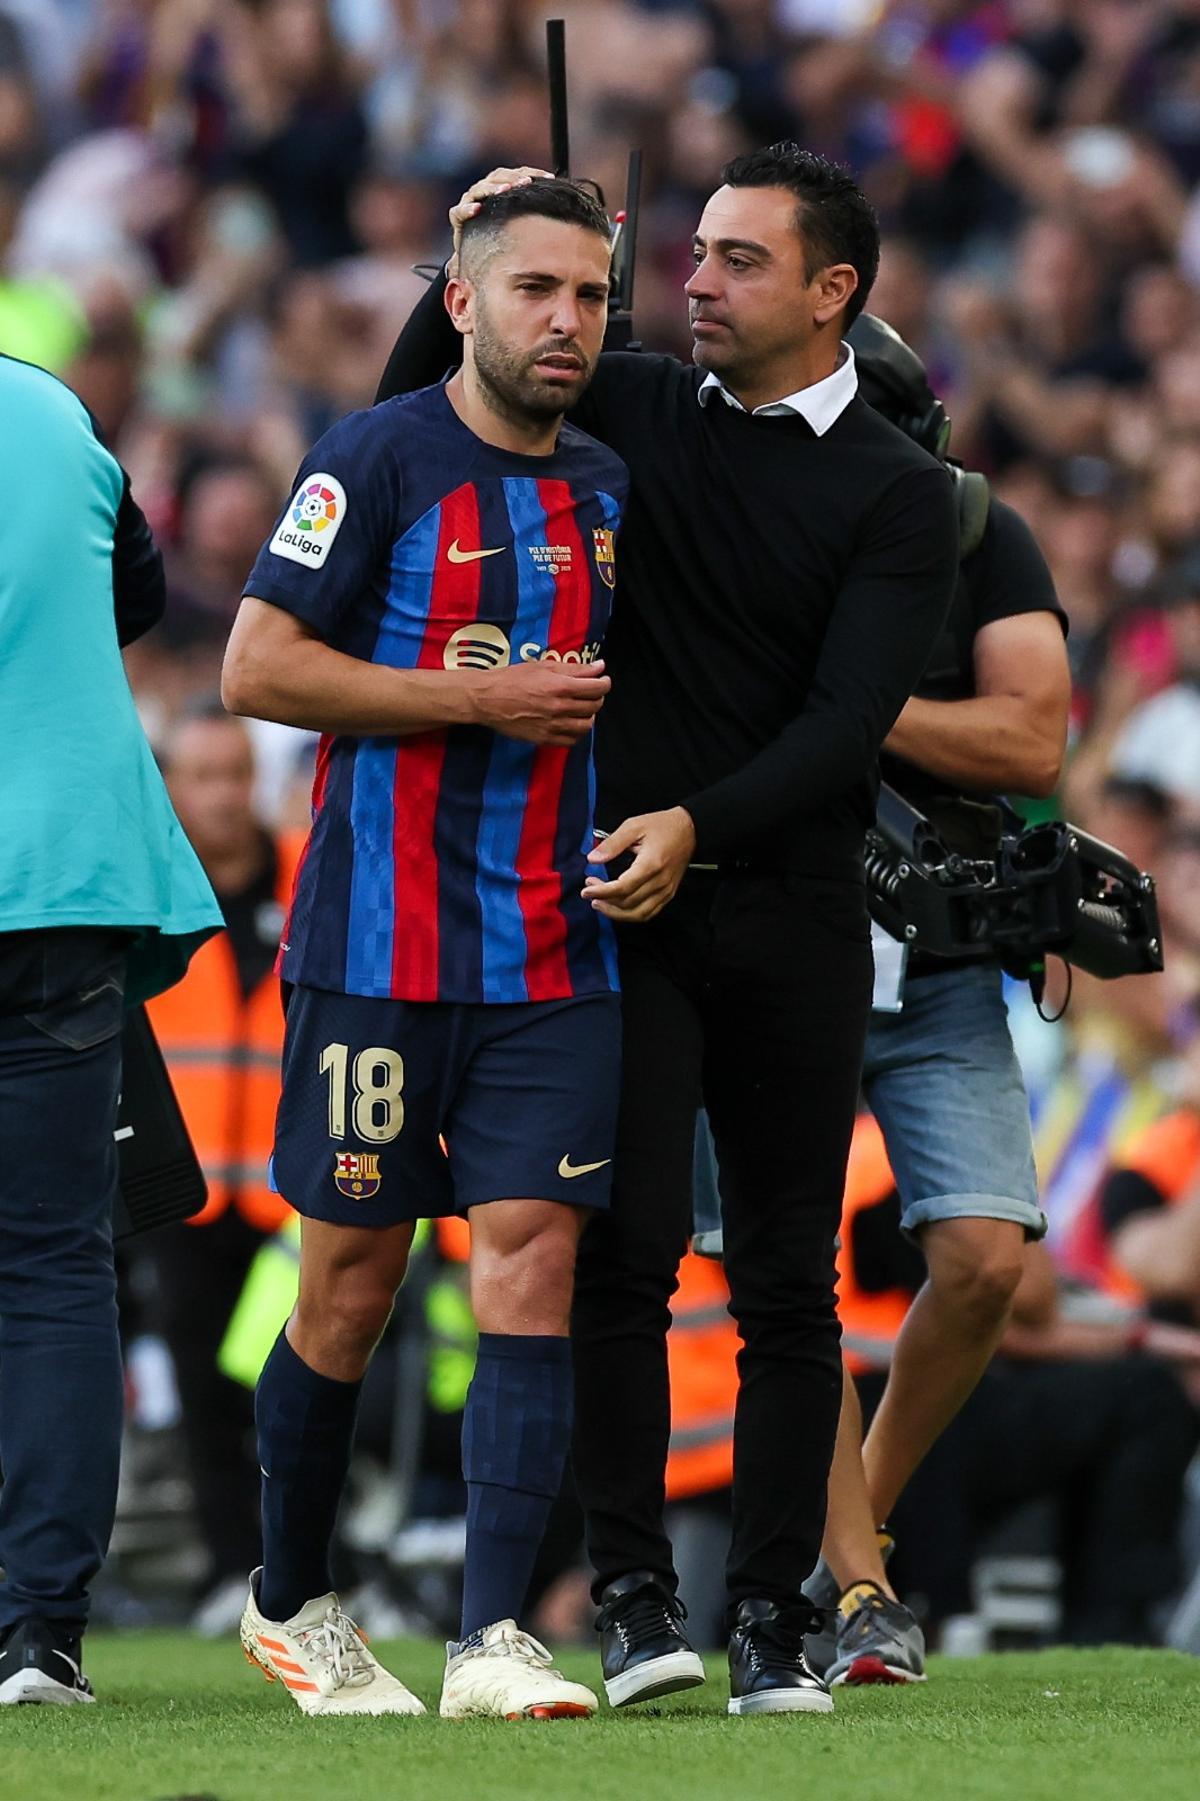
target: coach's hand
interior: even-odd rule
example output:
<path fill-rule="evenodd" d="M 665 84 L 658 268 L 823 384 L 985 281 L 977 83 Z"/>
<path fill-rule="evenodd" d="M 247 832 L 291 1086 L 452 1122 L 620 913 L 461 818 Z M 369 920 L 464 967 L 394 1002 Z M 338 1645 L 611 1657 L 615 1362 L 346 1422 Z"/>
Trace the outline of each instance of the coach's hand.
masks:
<path fill-rule="evenodd" d="M 590 851 L 589 862 L 605 864 L 632 850 L 634 859 L 624 874 L 610 881 L 589 876 L 581 893 L 597 911 L 616 921 L 637 922 L 651 919 L 674 897 L 696 846 L 694 821 L 683 807 L 674 808 L 628 819 Z"/>
<path fill-rule="evenodd" d="M 603 661 L 581 664 L 546 660 L 516 663 L 480 674 L 471 685 L 476 721 L 508 737 L 541 745 L 571 746 L 589 733 L 611 685 Z"/>
<path fill-rule="evenodd" d="M 449 215 L 453 236 L 453 255 L 457 259 L 462 231 L 465 224 L 478 213 L 481 202 L 517 186 L 525 185 L 534 178 L 543 177 L 550 178 L 550 172 L 529 165 L 512 168 L 497 168 L 471 185 L 451 209 Z"/>

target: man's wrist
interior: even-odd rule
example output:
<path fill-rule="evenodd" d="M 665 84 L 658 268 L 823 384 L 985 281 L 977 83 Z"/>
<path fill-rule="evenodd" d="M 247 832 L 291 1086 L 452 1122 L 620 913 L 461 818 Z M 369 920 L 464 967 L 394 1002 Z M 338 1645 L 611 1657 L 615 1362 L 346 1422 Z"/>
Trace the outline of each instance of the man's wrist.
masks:
<path fill-rule="evenodd" d="M 695 852 L 697 837 L 695 822 L 690 812 L 684 805 L 680 804 L 671 810 L 678 818 L 681 829 L 685 831 L 689 842 L 688 853 L 689 857 Z"/>

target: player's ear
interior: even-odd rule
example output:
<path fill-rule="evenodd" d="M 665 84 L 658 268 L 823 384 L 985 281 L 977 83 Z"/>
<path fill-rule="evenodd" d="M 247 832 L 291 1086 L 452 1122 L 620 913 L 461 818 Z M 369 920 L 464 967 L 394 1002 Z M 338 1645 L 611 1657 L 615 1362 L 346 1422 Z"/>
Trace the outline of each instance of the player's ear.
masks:
<path fill-rule="evenodd" d="M 455 328 L 462 336 L 469 336 L 473 332 L 475 284 L 461 274 L 449 278 L 444 295 L 444 304 Z"/>
<path fill-rule="evenodd" d="M 815 301 L 812 317 L 815 324 L 822 325 L 831 322 L 845 308 L 859 284 L 857 272 L 853 265 L 843 263 L 831 265 L 820 272 L 812 289 Z"/>

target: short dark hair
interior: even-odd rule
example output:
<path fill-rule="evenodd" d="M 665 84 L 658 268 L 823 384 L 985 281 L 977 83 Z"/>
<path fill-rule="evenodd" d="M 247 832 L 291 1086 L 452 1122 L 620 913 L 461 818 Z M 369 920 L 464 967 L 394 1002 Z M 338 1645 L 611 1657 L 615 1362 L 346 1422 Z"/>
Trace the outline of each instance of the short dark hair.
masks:
<path fill-rule="evenodd" d="M 483 200 L 478 213 L 463 226 L 459 251 L 465 255 L 472 246 L 486 244 L 489 238 L 497 243 L 505 228 L 513 219 L 529 216 L 544 217 L 576 225 L 593 232 L 611 243 L 611 223 L 600 201 L 583 186 L 561 177 L 537 177 L 527 183 Z"/>
<path fill-rule="evenodd" d="M 846 326 L 851 324 L 863 310 L 878 272 L 880 252 L 879 224 L 874 209 L 848 170 L 788 139 L 731 159 L 720 175 L 725 186 L 785 188 L 798 198 L 796 226 L 806 245 L 805 277 L 811 282 L 821 269 L 840 262 L 852 264 L 858 275 L 858 285 L 846 308 Z"/>

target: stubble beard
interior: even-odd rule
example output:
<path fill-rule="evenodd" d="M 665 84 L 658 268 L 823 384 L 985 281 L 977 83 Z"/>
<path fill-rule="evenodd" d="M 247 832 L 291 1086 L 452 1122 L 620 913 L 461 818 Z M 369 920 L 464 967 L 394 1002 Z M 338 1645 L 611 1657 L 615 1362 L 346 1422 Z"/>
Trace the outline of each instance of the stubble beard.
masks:
<path fill-rule="evenodd" d="M 478 307 L 474 330 L 474 365 L 482 399 L 489 410 L 507 423 L 539 423 L 561 417 L 574 404 L 586 383 L 570 390 L 545 383 L 533 373 L 533 363 L 548 352 L 544 346 L 531 355 L 515 353 L 494 331 L 483 307 Z M 575 346 L 573 354 L 582 355 Z M 585 364 L 584 374 L 591 374 Z"/>

